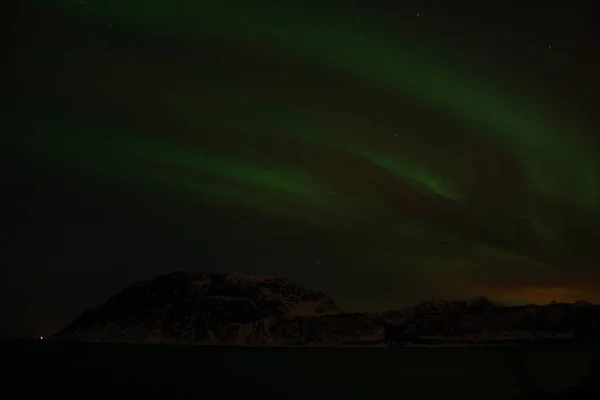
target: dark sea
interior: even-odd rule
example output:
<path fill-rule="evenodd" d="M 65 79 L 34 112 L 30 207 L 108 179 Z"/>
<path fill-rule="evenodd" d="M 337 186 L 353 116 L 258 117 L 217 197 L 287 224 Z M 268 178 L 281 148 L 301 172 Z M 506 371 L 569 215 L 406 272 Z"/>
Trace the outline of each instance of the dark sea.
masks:
<path fill-rule="evenodd" d="M 2 389 L 6 399 L 91 398 L 119 398 L 136 399 L 155 398 L 182 399 L 199 398 L 222 399 L 259 396 L 263 399 L 318 399 L 322 398 L 399 399 L 473 399 L 563 398 L 567 399 L 600 398 L 598 387 L 600 351 L 598 347 L 579 345 L 535 347 L 405 348 L 251 348 L 156 345 L 68 343 L 41 341 L 2 341 Z"/>

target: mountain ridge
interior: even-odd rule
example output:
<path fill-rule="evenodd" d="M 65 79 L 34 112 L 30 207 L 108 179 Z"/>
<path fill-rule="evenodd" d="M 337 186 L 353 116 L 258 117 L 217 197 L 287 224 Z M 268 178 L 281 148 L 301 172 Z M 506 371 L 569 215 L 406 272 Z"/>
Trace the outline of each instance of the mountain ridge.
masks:
<path fill-rule="evenodd" d="M 422 302 L 414 306 L 380 313 L 357 313 L 343 312 L 331 297 L 321 292 L 306 289 L 289 279 L 234 273 L 178 271 L 128 286 L 97 307 L 89 309 L 55 335 L 57 339 L 68 340 L 146 343 L 166 343 L 239 346 L 370 346 L 434 344 L 440 345 L 461 344 L 465 345 L 522 342 L 543 342 L 561 340 L 598 341 L 600 334 L 600 307 L 583 300 L 573 303 L 554 303 L 543 305 L 503 306 L 484 297 L 451 301 L 439 300 Z"/>

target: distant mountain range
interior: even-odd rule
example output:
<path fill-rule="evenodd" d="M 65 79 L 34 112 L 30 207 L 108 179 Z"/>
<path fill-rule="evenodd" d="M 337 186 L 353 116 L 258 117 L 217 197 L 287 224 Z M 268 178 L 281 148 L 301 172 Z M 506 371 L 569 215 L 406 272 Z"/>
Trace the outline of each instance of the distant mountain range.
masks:
<path fill-rule="evenodd" d="M 230 273 L 175 272 L 127 287 L 100 306 L 86 311 L 54 337 L 64 340 L 245 346 L 359 346 L 412 345 L 479 345 L 560 341 L 600 341 L 600 307 L 583 301 L 571 304 L 559 303 L 510 307 L 501 306 L 485 298 L 478 298 L 466 301 L 448 301 L 426 302 L 413 307 L 381 313 L 346 313 L 341 311 L 332 298 L 323 293 L 308 290 L 289 280 Z"/>

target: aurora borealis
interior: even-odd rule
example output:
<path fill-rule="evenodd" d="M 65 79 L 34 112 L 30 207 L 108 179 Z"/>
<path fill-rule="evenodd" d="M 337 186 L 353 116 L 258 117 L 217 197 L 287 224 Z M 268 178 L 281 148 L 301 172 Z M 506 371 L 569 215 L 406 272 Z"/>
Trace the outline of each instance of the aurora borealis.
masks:
<path fill-rule="evenodd" d="M 582 8 L 573 15 L 557 9 L 541 12 L 508 4 L 492 8 L 436 2 L 281 2 L 228 0 L 210 1 L 31 0 L 14 12 L 15 78 L 6 85 L 10 104 L 4 111 L 16 127 L 4 154 L 16 209 L 5 252 L 11 272 L 7 276 L 29 311 L 28 329 L 47 329 L 131 281 L 178 269 L 215 269 L 289 276 L 307 286 L 328 292 L 346 308 L 362 310 L 391 308 L 433 298 L 464 298 L 481 294 L 505 302 L 573 301 L 582 298 L 600 302 L 597 244 L 600 240 L 600 152 L 598 132 L 598 59 L 591 47 L 592 13 Z M 79 295 L 82 305 L 63 306 Z M 64 294 L 45 301 L 57 288 Z M 555 24 L 564 17 L 562 30 Z"/>

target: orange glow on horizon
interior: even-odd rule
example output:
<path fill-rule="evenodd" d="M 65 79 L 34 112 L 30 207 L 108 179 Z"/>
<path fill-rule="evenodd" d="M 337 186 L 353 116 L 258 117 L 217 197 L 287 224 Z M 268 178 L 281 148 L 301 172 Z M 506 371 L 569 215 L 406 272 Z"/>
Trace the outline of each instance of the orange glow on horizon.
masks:
<path fill-rule="evenodd" d="M 523 286 L 512 289 L 497 289 L 485 288 L 482 292 L 492 300 L 500 302 L 509 305 L 538 304 L 548 304 L 553 301 L 565 303 L 572 303 L 582 299 L 596 304 L 600 303 L 600 290 L 585 290 L 572 288 L 556 287 L 545 287 Z"/>

